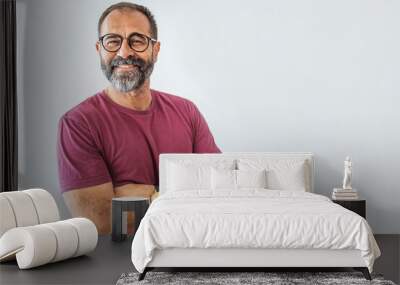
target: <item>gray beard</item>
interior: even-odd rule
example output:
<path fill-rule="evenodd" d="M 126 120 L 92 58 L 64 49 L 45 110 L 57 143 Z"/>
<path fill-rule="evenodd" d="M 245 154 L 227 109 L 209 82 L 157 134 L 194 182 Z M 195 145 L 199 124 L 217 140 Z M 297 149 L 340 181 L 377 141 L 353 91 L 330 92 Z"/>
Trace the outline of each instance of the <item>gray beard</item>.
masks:
<path fill-rule="evenodd" d="M 114 88 L 120 92 L 128 92 L 133 91 L 139 89 L 150 76 L 153 70 L 154 64 L 153 62 L 149 62 L 149 63 L 142 67 L 136 67 L 136 69 L 132 71 L 126 72 L 119 72 L 121 73 L 116 72 L 111 65 L 106 65 L 101 58 L 101 68 L 104 74 Z"/>
<path fill-rule="evenodd" d="M 114 88 L 120 92 L 129 92 L 135 90 L 136 90 L 142 86 L 146 78 L 144 73 L 137 70 L 136 71 L 126 72 L 122 73 L 112 72 L 110 79 L 109 77 L 108 79 Z"/>

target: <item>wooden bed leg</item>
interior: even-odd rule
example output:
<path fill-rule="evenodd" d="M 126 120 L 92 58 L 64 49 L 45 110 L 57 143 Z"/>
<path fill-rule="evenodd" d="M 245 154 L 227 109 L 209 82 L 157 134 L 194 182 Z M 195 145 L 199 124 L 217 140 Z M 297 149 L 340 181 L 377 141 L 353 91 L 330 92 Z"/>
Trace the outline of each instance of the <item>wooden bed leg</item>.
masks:
<path fill-rule="evenodd" d="M 148 270 L 148 268 L 146 267 L 143 272 L 139 274 L 138 281 L 140 281 L 144 279 L 146 274 Z"/>
<path fill-rule="evenodd" d="M 372 280 L 371 276 L 367 267 L 357 267 L 353 269 L 356 269 L 354 270 L 360 271 L 362 272 L 365 278 L 365 279 L 370 280 Z"/>

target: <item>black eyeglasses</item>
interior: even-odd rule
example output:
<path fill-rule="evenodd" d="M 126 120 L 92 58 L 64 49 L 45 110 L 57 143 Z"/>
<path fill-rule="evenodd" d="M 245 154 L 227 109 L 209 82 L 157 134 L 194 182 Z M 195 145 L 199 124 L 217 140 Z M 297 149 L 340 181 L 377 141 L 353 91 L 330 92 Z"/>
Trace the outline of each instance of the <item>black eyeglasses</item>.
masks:
<path fill-rule="evenodd" d="M 145 35 L 138 33 L 131 33 L 127 38 L 129 47 L 137 52 L 142 52 L 146 50 L 151 42 L 157 42 L 157 40 Z M 121 35 L 115 34 L 107 34 L 100 37 L 99 36 L 99 40 L 102 44 L 103 48 L 109 52 L 117 52 L 121 47 L 124 39 Z"/>

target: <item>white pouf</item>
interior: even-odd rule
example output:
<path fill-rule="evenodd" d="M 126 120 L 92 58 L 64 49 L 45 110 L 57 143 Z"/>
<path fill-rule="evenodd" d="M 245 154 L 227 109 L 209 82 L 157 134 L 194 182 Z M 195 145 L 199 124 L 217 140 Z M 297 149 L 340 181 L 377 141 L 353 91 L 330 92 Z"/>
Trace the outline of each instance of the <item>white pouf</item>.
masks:
<path fill-rule="evenodd" d="M 0 260 L 9 260 L 15 256 L 20 269 L 26 269 L 42 265 L 47 263 L 54 262 L 82 255 L 91 251 L 96 247 L 98 239 L 97 231 L 95 225 L 89 219 L 83 218 L 74 218 L 68 220 L 26 227 L 20 227 L 14 228 L 6 232 L 0 239 Z"/>
<path fill-rule="evenodd" d="M 4 192 L 0 194 L 0 262 L 9 260 L 16 259 L 20 269 L 27 269 L 45 264 L 83 255 L 95 249 L 98 239 L 98 233 L 95 224 L 90 220 L 86 218 L 76 218 L 60 221 L 59 212 L 55 201 L 50 193 L 43 189 L 30 189 L 22 191 Z"/>

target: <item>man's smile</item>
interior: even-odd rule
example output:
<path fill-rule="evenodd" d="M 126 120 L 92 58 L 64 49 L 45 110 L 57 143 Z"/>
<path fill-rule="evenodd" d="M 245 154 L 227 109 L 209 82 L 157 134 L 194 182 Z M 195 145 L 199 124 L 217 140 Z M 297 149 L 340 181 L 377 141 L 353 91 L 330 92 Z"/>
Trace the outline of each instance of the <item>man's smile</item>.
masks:
<path fill-rule="evenodd" d="M 119 65 L 115 67 L 115 69 L 122 70 L 131 70 L 135 68 L 137 68 L 137 66 L 128 64 L 121 64 L 123 65 Z"/>

